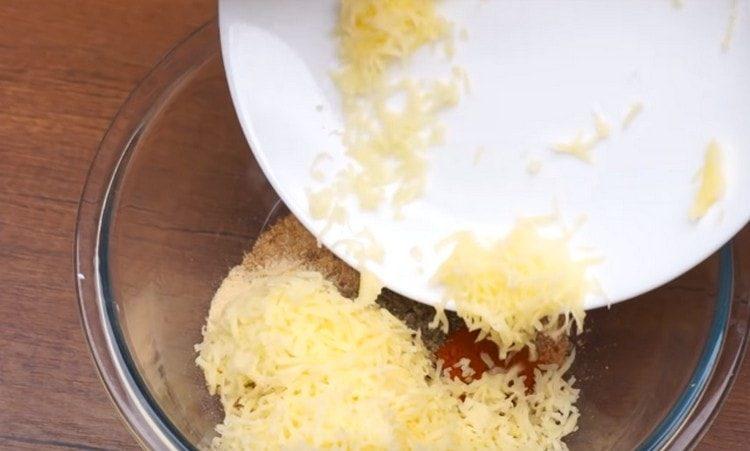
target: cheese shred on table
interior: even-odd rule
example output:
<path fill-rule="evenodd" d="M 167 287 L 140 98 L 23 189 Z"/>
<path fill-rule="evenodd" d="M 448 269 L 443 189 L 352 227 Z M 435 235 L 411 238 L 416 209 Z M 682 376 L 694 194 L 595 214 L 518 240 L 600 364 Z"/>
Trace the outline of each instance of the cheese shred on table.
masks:
<path fill-rule="evenodd" d="M 280 266 L 250 271 L 242 266 L 233 269 L 214 296 L 201 344 L 197 345 L 197 364 L 202 368 L 210 392 L 219 395 L 226 415 L 211 446 L 216 449 L 425 449 L 436 450 L 463 449 L 566 449 L 562 438 L 575 430 L 579 413 L 574 404 L 578 396 L 573 377 L 565 378 L 573 356 L 563 366 L 544 366 L 536 370 L 534 391 L 527 391 L 518 367 L 507 370 L 494 369 L 469 384 L 443 376 L 439 365 L 434 365 L 418 335 L 368 297 L 353 301 L 342 296 L 330 282 L 315 272 Z"/>

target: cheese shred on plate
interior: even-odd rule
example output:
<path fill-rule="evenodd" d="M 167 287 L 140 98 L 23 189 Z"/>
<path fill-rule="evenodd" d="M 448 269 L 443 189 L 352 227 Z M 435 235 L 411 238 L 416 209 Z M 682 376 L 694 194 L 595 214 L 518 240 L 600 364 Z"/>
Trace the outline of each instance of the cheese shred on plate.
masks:
<path fill-rule="evenodd" d="M 699 181 L 699 186 L 695 196 L 693 204 L 689 214 L 690 218 L 695 221 L 701 219 L 716 202 L 723 196 L 725 189 L 725 182 L 721 146 L 715 141 L 711 141 L 705 153 L 703 165 L 697 177 Z"/>
<path fill-rule="evenodd" d="M 404 63 L 421 47 L 449 39 L 449 24 L 436 12 L 434 0 L 341 0 L 337 29 L 338 51 L 341 66 L 332 76 L 340 92 L 344 124 L 342 140 L 345 155 L 352 162 L 337 174 L 332 182 L 309 192 L 310 212 L 314 219 L 331 220 L 333 211 L 352 195 L 361 210 L 371 211 L 388 202 L 399 215 L 401 208 L 423 194 L 426 178 L 428 149 L 443 142 L 444 128 L 438 121 L 439 112 L 456 104 L 460 96 L 460 87 L 465 81 L 465 75 L 458 69 L 446 77 L 415 80 L 407 76 L 396 76 L 389 69 L 397 62 Z"/>
<path fill-rule="evenodd" d="M 480 330 L 499 345 L 503 359 L 508 352 L 517 351 L 527 345 L 534 354 L 532 342 L 538 332 L 554 338 L 570 332 L 573 322 L 582 327 L 585 315 L 583 301 L 593 285 L 587 276 L 587 268 L 591 262 L 586 260 L 575 260 L 571 255 L 567 236 L 547 237 L 540 234 L 538 221 L 525 220 L 521 222 L 502 240 L 490 245 L 480 244 L 472 233 L 461 233 L 450 239 L 456 243 L 451 254 L 438 270 L 436 280 L 444 287 L 447 299 L 455 303 L 457 313 L 465 320 L 470 330 Z"/>
<path fill-rule="evenodd" d="M 211 446 L 215 449 L 371 449 L 376 450 L 399 449 L 566 449 L 562 438 L 575 430 L 579 414 L 575 404 L 579 394 L 572 377 L 565 378 L 573 356 L 561 366 L 543 366 L 536 370 L 534 390 L 527 391 L 517 366 L 508 370 L 493 369 L 469 384 L 442 375 L 417 334 L 369 298 L 355 301 L 345 298 L 321 274 L 282 266 L 252 271 L 236 266 L 214 296 L 196 363 L 202 368 L 210 392 L 219 396 L 226 415 Z"/>
<path fill-rule="evenodd" d="M 594 133 L 588 133 L 580 131 L 571 139 L 554 144 L 552 148 L 555 152 L 563 154 L 568 154 L 588 163 L 592 163 L 592 152 L 596 146 L 610 137 L 612 128 L 610 123 L 600 114 L 594 112 L 593 117 Z"/>
<path fill-rule="evenodd" d="M 433 0 L 341 0 L 337 33 L 339 38 L 339 55 L 344 67 L 335 77 L 345 95 L 361 95 L 371 92 L 382 84 L 385 71 L 392 63 L 407 58 L 423 45 L 437 41 L 445 36 L 448 26 L 447 22 L 437 14 Z"/>

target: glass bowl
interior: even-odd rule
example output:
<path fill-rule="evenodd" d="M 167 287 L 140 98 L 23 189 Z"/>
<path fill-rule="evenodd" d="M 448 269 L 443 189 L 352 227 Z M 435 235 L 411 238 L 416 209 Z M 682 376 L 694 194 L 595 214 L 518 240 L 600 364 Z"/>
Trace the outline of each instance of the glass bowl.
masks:
<path fill-rule="evenodd" d="M 284 208 L 254 160 L 235 117 L 224 77 L 215 23 L 208 23 L 171 52 L 132 93 L 112 123 L 92 164 L 80 205 L 76 241 L 77 284 L 82 321 L 93 356 L 107 390 L 142 446 L 154 449 L 191 449 L 205 447 L 214 435 L 214 427 L 223 417 L 217 400 L 208 395 L 200 370 L 195 366 L 193 345 L 201 340 L 201 330 L 213 293 L 230 268 L 238 263 L 271 218 Z M 590 312 L 583 334 L 579 337 L 577 359 L 573 372 L 581 389 L 579 430 L 566 440 L 572 449 L 683 449 L 694 445 L 706 430 L 731 385 L 744 350 L 749 314 L 750 229 L 745 230 L 714 256 L 674 282 L 637 299 Z"/>

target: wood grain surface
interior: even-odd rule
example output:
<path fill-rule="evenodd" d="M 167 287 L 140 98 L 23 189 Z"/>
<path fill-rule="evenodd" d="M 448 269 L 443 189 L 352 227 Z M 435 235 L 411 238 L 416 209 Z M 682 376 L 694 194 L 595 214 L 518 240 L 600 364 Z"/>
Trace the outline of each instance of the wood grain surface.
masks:
<path fill-rule="evenodd" d="M 216 14 L 215 0 L 0 0 L 0 449 L 134 449 L 138 446 L 117 414 L 97 376 L 79 323 L 72 267 L 73 235 L 78 201 L 89 164 L 106 127 L 129 92 L 170 47 Z M 750 364 L 747 360 L 727 401 L 702 444 L 702 449 L 748 449 L 750 443 Z"/>

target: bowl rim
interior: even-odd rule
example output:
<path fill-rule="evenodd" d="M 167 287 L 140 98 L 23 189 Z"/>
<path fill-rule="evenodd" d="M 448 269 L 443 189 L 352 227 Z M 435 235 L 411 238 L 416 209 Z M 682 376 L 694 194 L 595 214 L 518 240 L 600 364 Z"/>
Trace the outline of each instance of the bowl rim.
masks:
<path fill-rule="evenodd" d="M 717 366 L 718 359 L 721 354 L 728 328 L 734 289 L 734 254 L 731 243 L 722 247 L 719 252 L 720 259 L 718 289 L 716 308 L 709 327 L 708 338 L 705 343 L 695 368 L 687 384 L 687 389 L 683 391 L 664 418 L 651 433 L 644 443 L 640 445 L 639 450 L 663 449 L 676 443 L 688 418 L 698 406 L 698 401 L 703 394 Z M 691 438 L 689 442 L 696 442 L 696 438 Z"/>
<path fill-rule="evenodd" d="M 113 194 L 122 174 L 123 168 L 143 131 L 168 97 L 205 64 L 221 56 L 217 19 L 213 19 L 197 29 L 173 47 L 151 70 L 129 95 L 112 120 L 101 142 L 88 172 L 79 205 L 75 234 L 74 267 L 80 317 L 90 352 L 101 380 L 121 416 L 142 447 L 153 449 L 196 449 L 164 413 L 135 369 L 134 361 L 127 348 L 117 319 L 118 309 L 109 292 L 109 274 L 107 266 L 107 242 L 109 219 L 113 205 Z M 735 298 L 733 289 L 734 271 L 732 244 L 728 243 L 720 250 L 719 291 L 708 338 L 687 387 L 639 449 L 683 449 L 693 447 L 708 429 L 735 380 L 736 369 L 744 358 L 750 309 Z M 730 318 L 745 326 L 730 332 Z"/>
<path fill-rule="evenodd" d="M 173 47 L 147 74 L 129 95 L 115 115 L 103 137 L 88 172 L 79 204 L 76 226 L 74 250 L 74 268 L 80 318 L 90 352 L 101 380 L 124 422 L 142 447 L 150 449 L 195 449 L 166 416 L 150 394 L 145 384 L 134 370 L 133 359 L 123 343 L 121 329 L 116 321 L 117 309 L 109 294 L 106 241 L 107 227 L 112 207 L 112 198 L 124 165 L 145 128 L 167 98 L 192 74 L 213 58 L 219 57 L 217 20 L 213 19 L 192 32 Z"/>

